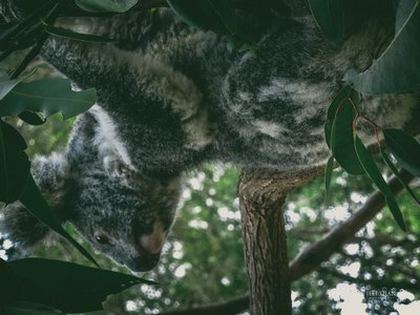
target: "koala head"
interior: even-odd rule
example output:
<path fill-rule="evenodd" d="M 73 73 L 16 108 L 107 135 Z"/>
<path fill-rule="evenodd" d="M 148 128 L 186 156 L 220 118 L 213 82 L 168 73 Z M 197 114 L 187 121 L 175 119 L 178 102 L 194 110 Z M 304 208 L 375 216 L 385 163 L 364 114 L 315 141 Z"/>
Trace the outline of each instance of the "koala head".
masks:
<path fill-rule="evenodd" d="M 77 189 L 77 201 L 69 219 L 86 239 L 99 251 L 112 258 L 119 263 L 125 265 L 134 271 L 146 271 L 151 269 L 157 264 L 163 245 L 174 219 L 179 193 L 179 182 L 178 178 L 162 179 L 149 178 L 136 173 L 110 176 L 93 170 L 84 175 L 84 180 L 79 183 Z"/>
<path fill-rule="evenodd" d="M 35 177 L 42 191 L 59 218 L 63 221 L 70 221 L 84 237 L 98 251 L 136 272 L 148 271 L 157 265 L 165 239 L 174 220 L 179 194 L 179 177 L 161 178 L 152 178 L 133 171 L 119 174 L 111 174 L 93 166 L 77 172 L 62 166 L 62 159 L 52 158 L 43 158 L 36 163 Z M 16 203 L 4 208 L 0 230 L 7 233 L 11 239 L 24 247 L 30 247 L 45 237 L 49 230 L 43 224 L 33 217 L 20 204 Z"/>

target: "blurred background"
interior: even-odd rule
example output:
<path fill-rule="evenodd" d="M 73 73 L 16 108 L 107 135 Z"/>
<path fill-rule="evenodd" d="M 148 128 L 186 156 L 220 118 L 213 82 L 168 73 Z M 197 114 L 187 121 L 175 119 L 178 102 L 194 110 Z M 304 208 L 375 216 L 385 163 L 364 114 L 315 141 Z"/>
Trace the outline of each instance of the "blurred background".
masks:
<path fill-rule="evenodd" d="M 247 293 L 247 286 L 242 247 L 239 202 L 236 194 L 239 170 L 227 165 L 205 165 L 200 169 L 187 174 L 177 221 L 165 247 L 160 264 L 154 271 L 142 276 L 160 282 L 157 286 L 140 285 L 108 299 L 105 306 L 106 311 L 95 314 L 158 314 L 165 311 L 224 301 Z M 397 197 L 411 233 L 403 234 L 391 218 L 390 211 L 386 208 L 334 256 L 316 271 L 293 283 L 293 300 L 294 314 L 382 314 L 419 315 L 420 311 L 420 211 L 405 191 Z M 332 198 L 329 205 L 324 204 L 323 178 L 319 178 L 303 188 L 296 190 L 289 196 L 285 211 L 289 240 L 289 256 L 291 260 L 305 246 L 317 240 L 337 223 L 346 219 L 361 206 L 374 188 L 367 178 L 350 176 L 339 169 L 333 172 Z M 28 143 L 28 152 L 32 158 L 35 154 L 47 154 L 65 147 L 74 120 L 63 121 L 59 115 L 54 115 L 44 126 L 34 127 L 15 119 L 8 120 L 21 131 Z M 31 255 L 88 264 L 86 260 L 62 239 L 52 237 L 47 243 L 37 246 Z M 17 259 L 28 255 L 17 248 L 5 235 L 0 234 L 0 258 L 5 259 Z M 103 256 L 94 256 L 104 268 L 128 272 Z M 36 74 L 37 77 L 56 75 L 51 69 L 41 64 Z M 67 227 L 84 246 L 89 247 L 77 234 L 72 227 Z M 420 194 L 420 180 L 412 185 Z M 379 292 L 376 297 L 372 297 L 372 292 Z M 385 178 L 391 176 L 384 171 Z"/>

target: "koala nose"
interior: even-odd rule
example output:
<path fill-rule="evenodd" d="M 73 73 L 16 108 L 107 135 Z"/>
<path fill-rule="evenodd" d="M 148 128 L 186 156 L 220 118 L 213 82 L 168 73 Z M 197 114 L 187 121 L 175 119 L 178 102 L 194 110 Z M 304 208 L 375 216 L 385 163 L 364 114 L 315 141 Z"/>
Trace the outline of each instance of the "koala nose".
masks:
<path fill-rule="evenodd" d="M 164 244 L 167 234 L 161 222 L 160 221 L 156 221 L 153 227 L 152 233 L 140 236 L 139 241 L 139 250 L 140 254 L 155 255 L 160 253 Z"/>
<path fill-rule="evenodd" d="M 132 270 L 138 272 L 143 272 L 148 271 L 154 268 L 157 264 L 159 260 L 161 251 L 165 240 L 167 235 L 167 231 L 164 226 L 160 221 L 156 220 L 152 228 L 152 232 L 147 234 L 140 234 L 138 230 L 135 236 L 136 249 L 139 256 L 132 259 L 126 265 Z"/>
<path fill-rule="evenodd" d="M 160 254 L 156 254 L 158 255 L 144 255 L 133 258 L 127 265 L 132 271 L 139 272 L 146 272 L 152 270 L 157 264 L 159 262 Z"/>

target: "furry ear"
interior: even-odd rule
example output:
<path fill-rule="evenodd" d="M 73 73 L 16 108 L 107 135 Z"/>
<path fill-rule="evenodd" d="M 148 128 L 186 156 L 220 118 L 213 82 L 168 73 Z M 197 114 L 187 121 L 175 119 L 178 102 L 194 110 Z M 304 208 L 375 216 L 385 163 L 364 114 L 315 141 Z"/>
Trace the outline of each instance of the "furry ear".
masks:
<path fill-rule="evenodd" d="M 70 179 L 67 164 L 62 155 L 54 154 L 48 157 L 37 157 L 33 163 L 32 172 L 37 183 L 44 196 L 49 203 L 51 208 L 56 212 L 58 218 L 62 221 L 66 220 L 65 208 L 67 192 L 69 191 Z M 48 227 L 34 216 L 19 202 L 15 202 L 0 210 L 0 232 L 4 233 L 8 239 L 25 248 L 29 248 L 46 237 L 50 231 Z"/>
<path fill-rule="evenodd" d="M 136 170 L 133 164 L 125 146 L 118 133 L 117 127 L 111 116 L 102 108 L 95 104 L 91 109 L 90 112 L 96 120 L 94 143 L 95 147 L 98 148 L 98 158 L 103 164 L 104 169 L 107 175 L 113 177 L 119 177 L 124 178 L 126 173 L 132 171 Z"/>

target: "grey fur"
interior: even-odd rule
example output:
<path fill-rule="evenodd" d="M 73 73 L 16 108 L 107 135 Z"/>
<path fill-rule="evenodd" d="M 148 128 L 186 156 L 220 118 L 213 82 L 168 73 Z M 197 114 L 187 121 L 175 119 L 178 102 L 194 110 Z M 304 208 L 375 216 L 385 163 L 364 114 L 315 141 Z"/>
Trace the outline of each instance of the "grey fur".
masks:
<path fill-rule="evenodd" d="M 324 39 L 309 16 L 278 18 L 261 37 L 255 52 L 242 53 L 229 50 L 224 40 L 213 33 L 192 30 L 177 20 L 169 10 L 162 9 L 149 13 L 132 13 L 111 19 L 81 19 L 77 25 L 84 30 L 118 39 L 116 44 L 96 45 L 51 38 L 41 53 L 45 59 L 82 88 L 96 87 L 98 94 L 98 105 L 78 119 L 66 151 L 62 154 L 38 159 L 34 169 L 38 182 L 62 220 L 70 220 L 98 250 L 135 270 L 150 269 L 156 262 L 156 257 L 139 257 L 135 237 L 150 234 L 156 217 L 168 231 L 174 219 L 182 173 L 207 161 L 231 162 L 239 166 L 294 171 L 324 164 L 328 153 L 323 134 L 327 106 L 341 87 L 344 73 L 349 69 L 364 70 L 377 56 L 379 47 L 390 34 L 383 20 L 374 17 L 342 45 L 333 44 Z M 413 119 L 418 102 L 416 95 L 388 95 L 377 98 L 369 98 L 363 106 L 366 114 L 384 126 L 403 127 Z M 28 216 L 19 206 L 11 205 L 5 210 L 6 219 L 3 223 L 14 239 L 29 245 L 42 238 L 47 229 L 39 229 L 40 224 L 20 224 L 29 221 Z M 94 239 L 97 233 L 106 234 L 111 243 L 103 247 Z"/>

